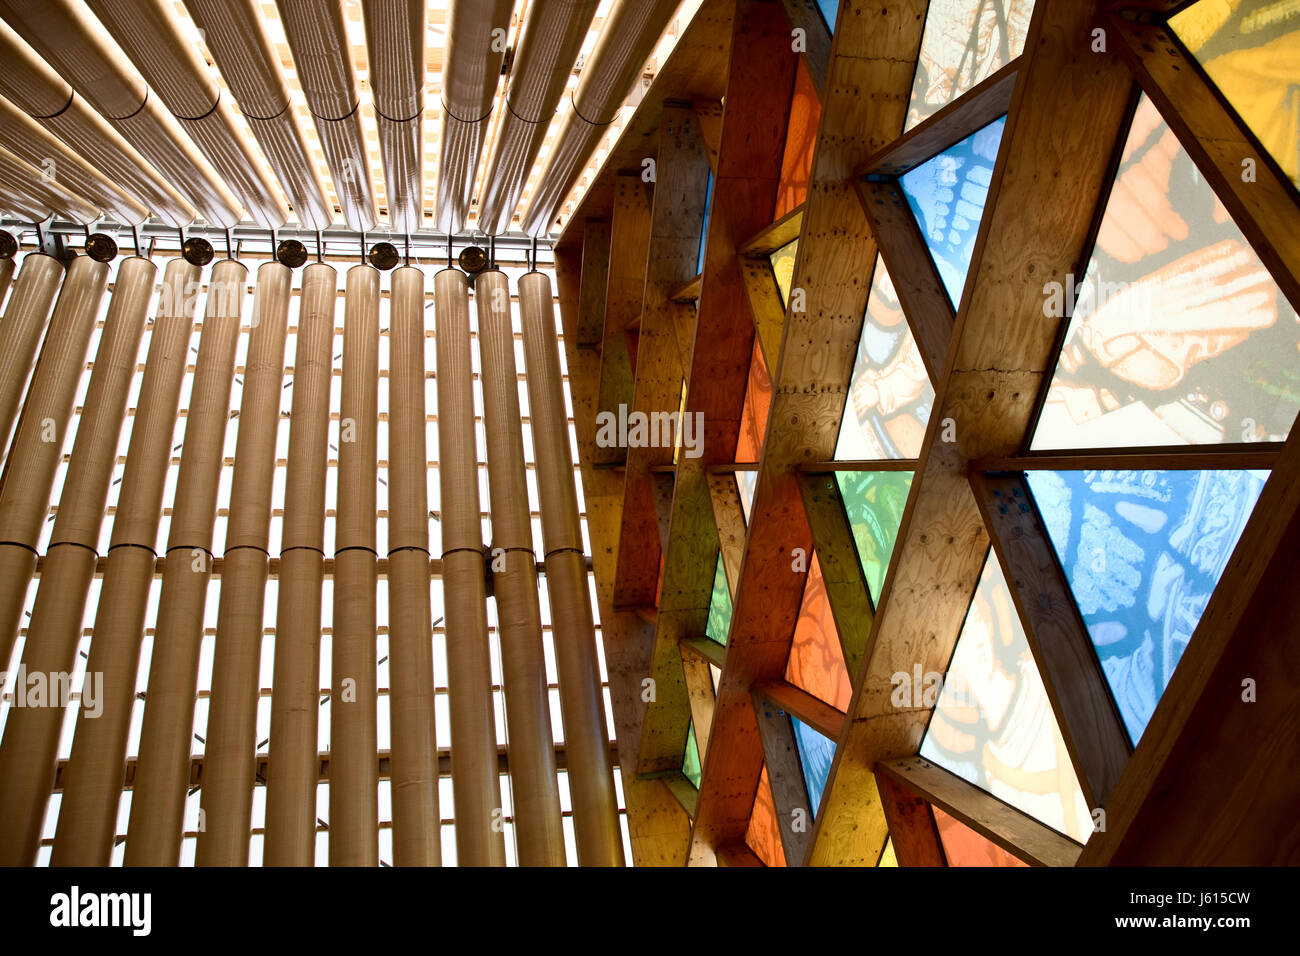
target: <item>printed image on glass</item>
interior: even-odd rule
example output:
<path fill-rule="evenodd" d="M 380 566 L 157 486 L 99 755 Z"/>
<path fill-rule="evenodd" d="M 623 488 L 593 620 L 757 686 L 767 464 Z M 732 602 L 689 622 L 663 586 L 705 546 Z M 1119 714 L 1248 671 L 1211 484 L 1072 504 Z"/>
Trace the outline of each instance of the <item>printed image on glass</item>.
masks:
<path fill-rule="evenodd" d="M 706 636 L 718 643 L 725 645 L 732 615 L 732 601 L 721 555 L 720 553 L 716 564 L 709 610 L 706 625 Z"/>
<path fill-rule="evenodd" d="M 1227 470 L 1189 471 L 1029 471 L 1026 477 L 1133 744 L 1138 742 L 1190 639 L 1268 477 L 1268 472 Z"/>
<path fill-rule="evenodd" d="M 745 844 L 769 867 L 787 865 L 775 809 L 775 803 L 766 766 L 764 766 L 761 772 L 749 823 L 745 837 Z"/>
<path fill-rule="evenodd" d="M 1092 821 L 998 560 L 990 552 L 954 651 L 920 755 L 1082 844 L 1092 831 Z M 896 684 L 912 693 L 912 707 L 924 689 Z"/>
<path fill-rule="evenodd" d="M 835 743 L 797 718 L 791 716 L 791 722 L 802 771 L 809 799 L 809 818 L 814 817 L 818 809 L 830 771 L 835 749 Z"/>
<path fill-rule="evenodd" d="M 1034 5 L 1032 0 L 1005 0 L 991 3 L 986 0 L 931 0 L 928 9 L 905 129 L 909 130 L 1003 67 L 1022 52 Z"/>
<path fill-rule="evenodd" d="M 1149 99 L 1140 99 L 1084 279 L 1045 285 L 1044 311 L 1049 316 L 1070 316 L 1066 338 L 1031 445 L 1035 449 L 1203 444 L 1285 439 L 1300 408 L 1300 324 L 1270 275 Z"/>
<path fill-rule="evenodd" d="M 892 472 L 837 472 L 836 477 L 841 497 L 854 539 L 855 546 L 874 606 L 879 600 L 914 474 L 908 471 Z"/>
<path fill-rule="evenodd" d="M 1203 68 L 1217 88 L 1293 183 L 1300 185 L 1300 4 L 1273 0 L 1200 0 L 1169 18 L 1169 26 Z"/>
<path fill-rule="evenodd" d="M 982 216 L 1006 119 L 1001 117 L 901 176 L 899 182 L 914 215 L 954 310 L 958 309 Z"/>
<path fill-rule="evenodd" d="M 851 683 L 825 583 L 817 557 L 814 553 L 810 558 L 808 572 L 785 674 L 785 680 L 843 712 L 847 711 L 852 694 Z"/>
<path fill-rule="evenodd" d="M 782 300 L 784 306 L 788 308 L 793 278 L 793 273 L 798 243 L 797 239 L 771 253 L 769 258 Z"/>
<path fill-rule="evenodd" d="M 918 457 L 934 400 L 934 389 L 882 258 L 877 256 L 864 320 L 835 454 L 836 461 L 913 458 Z"/>

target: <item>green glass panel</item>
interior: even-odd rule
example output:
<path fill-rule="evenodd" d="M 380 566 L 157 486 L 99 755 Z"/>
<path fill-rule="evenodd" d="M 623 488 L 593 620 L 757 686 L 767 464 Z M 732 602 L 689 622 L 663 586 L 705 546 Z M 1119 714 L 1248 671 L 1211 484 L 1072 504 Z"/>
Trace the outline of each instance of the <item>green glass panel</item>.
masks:
<path fill-rule="evenodd" d="M 836 479 L 853 535 L 858 556 L 874 603 L 878 602 L 912 481 L 912 471 L 880 471 L 836 472 Z"/>
<path fill-rule="evenodd" d="M 719 554 L 716 566 L 709 611 L 706 627 L 706 636 L 720 644 L 725 645 L 732 614 L 732 602 L 721 554 Z"/>
<path fill-rule="evenodd" d="M 689 727 L 687 745 L 682 768 L 683 775 L 698 789 L 701 781 L 702 771 L 697 741 L 692 721 Z"/>

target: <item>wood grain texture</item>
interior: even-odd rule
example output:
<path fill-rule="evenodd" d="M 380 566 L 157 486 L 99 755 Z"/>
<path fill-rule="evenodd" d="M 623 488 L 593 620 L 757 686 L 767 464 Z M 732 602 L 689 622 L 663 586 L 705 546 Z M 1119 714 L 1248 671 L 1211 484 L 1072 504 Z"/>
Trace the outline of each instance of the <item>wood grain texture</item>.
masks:
<path fill-rule="evenodd" d="M 576 339 L 578 345 L 597 345 L 601 343 L 605 324 L 605 308 L 611 257 L 610 223 L 600 219 L 589 219 L 584 223 L 582 245 L 580 275 L 580 297 L 577 305 L 579 316 L 576 325 Z"/>
<path fill-rule="evenodd" d="M 899 865 L 903 867 L 946 867 L 947 862 L 930 804 L 886 773 L 876 773 L 876 783 L 888 825 L 893 848 Z"/>
<path fill-rule="evenodd" d="M 827 96 L 827 88 L 832 34 L 820 10 L 820 4 L 815 0 L 781 0 L 791 27 L 803 31 L 804 44 L 803 59 L 818 94 L 824 101 Z"/>
<path fill-rule="evenodd" d="M 789 714 L 755 688 L 752 698 L 769 781 L 773 796 L 775 815 L 786 860 L 804 860 L 810 836 L 810 825 L 816 810 L 810 804 Z"/>

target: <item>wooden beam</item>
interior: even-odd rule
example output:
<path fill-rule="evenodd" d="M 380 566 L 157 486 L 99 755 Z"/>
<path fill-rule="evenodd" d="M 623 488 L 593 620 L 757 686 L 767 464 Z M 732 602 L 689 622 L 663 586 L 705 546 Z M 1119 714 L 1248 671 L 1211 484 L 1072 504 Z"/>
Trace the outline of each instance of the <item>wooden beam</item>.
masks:
<path fill-rule="evenodd" d="M 603 341 L 605 328 L 606 296 L 609 279 L 610 257 L 610 224 L 604 220 L 588 220 L 584 223 L 583 234 L 580 297 L 578 305 L 577 339 L 578 345 L 598 345 Z"/>
<path fill-rule="evenodd" d="M 681 654 L 681 662 L 690 703 L 690 709 L 694 732 L 701 763 L 707 752 L 714 712 L 715 698 L 709 661 L 691 653 Z"/>
<path fill-rule="evenodd" d="M 900 867 L 941 867 L 948 865 L 930 803 L 899 783 L 890 775 L 877 772 L 875 778 L 882 802 L 895 855 Z"/>
<path fill-rule="evenodd" d="M 1250 443 L 1209 446 L 1195 445 L 1157 450 L 1145 448 L 1121 448 L 1091 451 L 1085 450 L 1062 453 L 1029 453 L 1021 455 L 979 459 L 970 464 L 971 472 L 1005 472 L 1025 470 L 1086 470 L 1102 468 L 1132 468 L 1170 470 L 1190 469 L 1197 470 L 1230 469 L 1265 470 L 1273 468 L 1283 448 L 1283 443 Z"/>
<path fill-rule="evenodd" d="M 800 205 L 759 231 L 740 245 L 737 252 L 748 257 L 768 257 L 772 253 L 798 239 L 801 232 L 804 210 L 804 206 Z"/>
<path fill-rule="evenodd" d="M 740 260 L 743 285 L 755 332 L 758 336 L 765 361 L 769 370 L 777 368 L 786 310 L 770 263 L 766 257 L 757 258 L 745 257 Z"/>
<path fill-rule="evenodd" d="M 798 687 L 783 680 L 777 680 L 756 685 L 753 691 L 781 709 L 797 718 L 831 740 L 838 740 L 843 731 L 846 718 L 845 714 Z"/>
<path fill-rule="evenodd" d="M 1116 707 L 1091 639 L 1079 612 L 1023 473 L 971 476 L 975 497 L 993 540 L 994 548 L 1009 581 L 1014 581 L 1012 596 L 1089 808 L 1104 808 L 1132 752 L 1127 733 Z"/>
<path fill-rule="evenodd" d="M 865 656 L 875 615 L 874 607 L 837 481 L 830 475 L 801 474 L 798 480 L 821 571 L 847 670 L 850 675 L 857 673 Z"/>
<path fill-rule="evenodd" d="M 630 409 L 633 399 L 632 366 L 624 330 L 628 321 L 640 315 L 649 252 L 650 232 L 651 188 L 638 173 L 617 176 L 610 232 L 610 252 L 601 355 L 597 411 L 611 412 L 617 418 L 620 405 Z M 625 457 L 625 448 L 594 446 L 593 461 L 600 463 L 622 462 Z"/>
<path fill-rule="evenodd" d="M 738 867 L 764 867 L 765 865 L 749 847 L 743 843 L 722 848 L 717 852 L 717 862 L 719 866 Z"/>
<path fill-rule="evenodd" d="M 679 644 L 683 656 L 693 655 L 721 669 L 725 660 L 725 647 L 708 638 L 693 637 L 683 639 Z"/>
<path fill-rule="evenodd" d="M 617 469 L 596 467 L 595 420 L 600 357 L 591 349 L 578 348 L 576 338 L 582 249 L 556 249 L 556 279 L 570 379 L 569 387 L 574 413 L 603 646 L 633 858 L 637 865 L 681 865 L 686 858 L 690 821 L 674 797 L 656 782 L 637 779 L 636 768 L 643 712 L 642 681 L 648 671 L 654 628 L 635 613 L 615 611 L 612 604 L 613 577 L 623 482 Z"/>
<path fill-rule="evenodd" d="M 734 473 L 709 473 L 706 478 L 724 569 L 730 594 L 734 594 L 739 581 L 740 568 L 745 546 L 746 526 L 737 480 Z"/>
<path fill-rule="evenodd" d="M 1042 866 L 1074 866 L 1083 847 L 1059 833 L 989 794 L 965 780 L 919 757 L 910 757 L 880 763 L 876 770 L 877 775 L 889 778 L 943 810 L 999 846 L 1031 865 Z"/>
<path fill-rule="evenodd" d="M 1173 40 L 1166 24 L 1125 20 L 1112 10 L 1105 20 L 1111 34 L 1120 38 L 1119 50 L 1141 85 L 1267 269 L 1293 308 L 1300 311 L 1300 209 L 1294 185 L 1266 152 L 1257 148 L 1254 140 L 1192 58 Z M 1247 178 L 1242 171 L 1245 160 L 1253 160 L 1254 176 Z"/>
<path fill-rule="evenodd" d="M 826 89 L 831 51 L 831 33 L 821 14 L 817 0 L 782 0 L 792 30 L 802 30 L 805 47 L 803 51 L 804 63 L 823 103 L 827 97 Z"/>
<path fill-rule="evenodd" d="M 698 300 L 702 281 L 702 275 L 698 274 L 670 295 L 672 301 L 678 303 L 692 303 Z"/>
<path fill-rule="evenodd" d="M 916 476 L 877 611 L 867 660 L 856 678 L 850 725 L 843 738 L 820 816 L 811 861 L 816 864 L 874 864 L 886 842 L 887 826 L 874 778 L 877 763 L 917 754 L 930 718 L 930 707 L 896 708 L 890 699 L 892 673 L 913 670 L 945 672 L 987 555 L 988 536 L 965 471 L 969 460 L 1017 452 L 1031 428 L 1035 397 L 1051 373 L 1059 328 L 1042 320 L 1042 283 L 1079 271 L 1087 253 L 1096 207 L 1110 180 L 1112 160 L 1130 101 L 1132 80 L 1117 55 L 1092 53 L 1089 32 L 1104 4 L 1098 2 L 1037 5 L 1025 46 L 1034 55 L 1021 67 L 970 270 L 976 278 L 958 314 Z M 943 441 L 945 422 L 957 441 Z M 700 818 L 708 811 L 706 791 Z"/>
<path fill-rule="evenodd" d="M 801 547 L 806 556 L 813 545 L 794 470 L 803 462 L 832 458 L 865 310 L 868 287 L 863 281 L 877 252 L 851 181 L 866 158 L 899 135 L 904 123 L 926 7 L 924 0 L 888 5 L 845 5 L 835 32 L 827 83 L 793 283 L 807 292 L 803 312 L 791 312 L 785 321 L 779 362 L 773 366 L 774 392 L 747 542 L 715 717 L 714 739 L 728 744 L 712 747 L 704 768 L 700 807 L 692 838 L 691 862 L 706 865 L 718 848 L 742 842 L 764 762 L 749 692 L 752 685 L 783 677 L 807 575 L 793 569 L 792 550 Z"/>
<path fill-rule="evenodd" d="M 1300 757 L 1300 566 L 1295 560 L 1300 537 L 1300 433 L 1293 431 L 1186 648 L 1106 808 L 1105 831 L 1093 834 L 1079 862 L 1086 865 L 1293 865 L 1299 861 L 1295 807 L 1300 801 L 1300 777 L 1293 771 Z"/>
<path fill-rule="evenodd" d="M 698 806 L 698 789 L 679 771 L 659 778 L 666 788 L 681 805 L 687 816 L 693 820 Z"/>
<path fill-rule="evenodd" d="M 723 113 L 721 101 L 714 99 L 696 99 L 691 103 L 696 115 L 711 171 L 716 176 L 718 169 L 719 152 L 722 135 L 722 119 Z"/>
<path fill-rule="evenodd" d="M 811 823 L 817 808 L 811 807 L 789 714 L 755 689 L 752 699 L 774 801 L 775 813 L 786 861 L 803 860 L 810 835 Z"/>
<path fill-rule="evenodd" d="M 631 410 L 651 417 L 649 441 L 634 442 L 629 435 L 622 521 L 615 584 L 615 602 L 623 607 L 655 603 L 662 550 L 655 528 L 654 490 L 647 471 L 651 466 L 673 462 L 672 438 L 654 425 L 659 412 L 667 422 L 679 409 L 683 374 L 674 325 L 672 293 L 695 274 L 701 230 L 704 219 L 708 165 L 697 120 L 691 108 L 672 105 L 663 109 L 651 222 L 649 256 L 643 292 L 640 331 Z"/>

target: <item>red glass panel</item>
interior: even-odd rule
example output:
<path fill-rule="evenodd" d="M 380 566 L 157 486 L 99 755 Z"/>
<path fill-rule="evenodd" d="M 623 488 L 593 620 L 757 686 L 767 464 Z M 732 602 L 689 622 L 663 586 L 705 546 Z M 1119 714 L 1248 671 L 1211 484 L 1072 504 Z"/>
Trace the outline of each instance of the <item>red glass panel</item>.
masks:
<path fill-rule="evenodd" d="M 1026 867 L 1025 863 L 937 807 L 932 807 L 936 824 L 949 866 L 1000 867 Z"/>
<path fill-rule="evenodd" d="M 801 58 L 798 65 L 792 97 L 790 113 L 776 203 L 773 218 L 775 222 L 805 201 L 812 164 L 813 154 L 820 114 L 820 103 L 811 78 Z"/>
<path fill-rule="evenodd" d="M 786 680 L 840 710 L 847 712 L 852 693 L 851 685 L 825 585 L 815 553 L 812 558 L 785 676 Z"/>
<path fill-rule="evenodd" d="M 780 836 L 773 797 L 766 767 L 763 767 L 745 840 L 750 849 L 768 866 L 787 866 Z"/>

